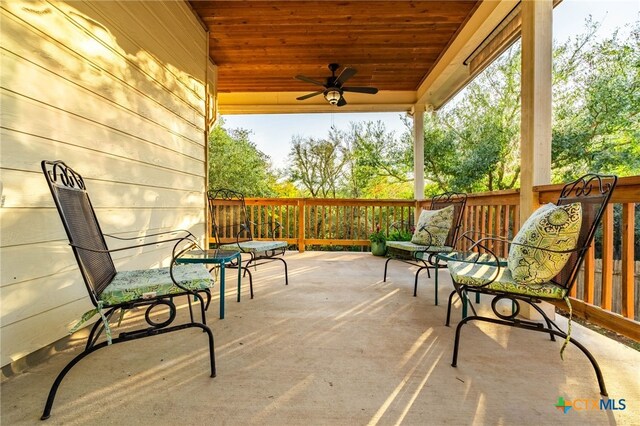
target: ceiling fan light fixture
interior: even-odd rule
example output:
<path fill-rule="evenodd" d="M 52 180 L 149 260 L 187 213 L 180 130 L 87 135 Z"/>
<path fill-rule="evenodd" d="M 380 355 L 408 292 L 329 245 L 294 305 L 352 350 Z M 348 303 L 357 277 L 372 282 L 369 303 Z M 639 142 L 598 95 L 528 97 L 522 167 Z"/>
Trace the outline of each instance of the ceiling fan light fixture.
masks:
<path fill-rule="evenodd" d="M 327 101 L 332 105 L 337 105 L 337 104 L 340 99 L 342 95 L 338 89 L 336 88 L 331 88 L 326 91 L 325 90 L 324 96 Z"/>

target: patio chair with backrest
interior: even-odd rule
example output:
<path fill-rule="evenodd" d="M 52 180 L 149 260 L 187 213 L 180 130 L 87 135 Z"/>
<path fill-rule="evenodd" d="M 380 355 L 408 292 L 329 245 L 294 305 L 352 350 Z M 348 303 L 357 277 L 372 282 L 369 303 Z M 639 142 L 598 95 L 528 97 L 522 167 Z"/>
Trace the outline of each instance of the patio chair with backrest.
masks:
<path fill-rule="evenodd" d="M 205 311 L 210 298 L 210 289 L 213 285 L 213 279 L 203 264 L 175 265 L 175 258 L 196 245 L 196 240 L 190 232 L 184 231 L 151 234 L 144 237 L 126 238 L 103 234 L 91 202 L 82 176 L 61 161 L 42 161 L 41 165 L 70 244 L 94 309 L 84 314 L 72 332 L 97 314 L 99 318 L 91 328 L 84 350 L 70 361 L 57 376 L 50 390 L 42 416 L 43 420 L 49 417 L 58 387 L 71 368 L 89 354 L 109 345 L 195 327 L 204 330 L 208 339 L 211 377 L 215 377 L 214 343 L 212 331 L 206 324 Z M 126 271 L 117 271 L 111 256 L 113 252 L 161 244 L 173 244 L 171 267 Z M 128 329 L 112 339 L 110 321 L 118 311 L 120 317 L 137 308 L 144 309 L 145 326 Z M 177 315 L 177 308 L 173 299 L 180 296 L 187 296 L 190 313 L 190 320 L 172 326 Z M 109 249 L 105 237 L 120 240 L 143 240 L 144 242 L 133 246 Z M 191 297 L 199 301 L 201 321 L 195 321 L 191 307 Z M 98 342 L 103 332 L 107 340 Z M 157 316 L 162 314 L 166 319 L 159 321 Z"/>
<path fill-rule="evenodd" d="M 288 285 L 288 270 L 286 261 L 282 258 L 288 245 L 287 241 L 278 241 L 274 239 L 280 223 L 266 216 L 260 225 L 249 221 L 245 200 L 243 194 L 229 189 L 218 189 L 209 191 L 208 197 L 212 232 L 216 248 L 224 250 L 236 250 L 247 255 L 246 260 L 242 260 L 239 265 L 233 264 L 228 266 L 233 268 L 241 267 L 245 274 L 249 274 L 251 299 L 253 296 L 252 278 L 249 266 L 256 266 L 273 261 L 281 261 L 284 265 L 285 285 Z M 269 240 L 255 240 L 253 229 L 259 227 L 265 227 Z"/>
<path fill-rule="evenodd" d="M 600 368 L 591 353 L 581 344 L 571 337 L 571 307 L 568 296 L 589 247 L 592 243 L 598 226 L 617 182 L 617 176 L 588 174 L 564 186 L 555 205 L 550 203 L 539 208 L 525 222 L 512 241 L 497 236 L 485 236 L 476 241 L 472 241 L 471 251 L 444 254 L 439 257 L 446 261 L 455 289 L 450 295 L 446 324 L 449 325 L 454 294 L 458 294 L 463 303 L 463 308 L 470 306 L 473 314 L 462 319 L 456 329 L 452 366 L 456 367 L 462 326 L 472 321 L 480 321 L 550 334 L 551 340 L 556 336 L 566 339 L 560 352 L 561 357 L 567 344 L 571 342 L 585 354 L 594 368 L 602 396 L 607 394 Z M 559 302 L 566 301 L 570 313 L 567 331 L 563 331 L 545 312 L 539 305 L 542 301 Z M 479 315 L 469 300 L 469 293 L 486 294 L 492 297 L 491 307 L 492 315 Z M 520 318 L 521 303 L 530 306 L 542 316 L 543 323 Z M 510 248 L 507 260 L 497 257 L 491 249 L 491 242 L 508 243 Z M 501 301 L 507 301 L 506 307 Z"/>
<path fill-rule="evenodd" d="M 462 217 L 466 203 L 467 195 L 463 193 L 445 192 L 432 198 L 429 210 L 422 210 L 411 241 L 386 241 L 388 258 L 385 264 L 383 281 L 386 282 L 389 261 L 396 260 L 419 267 L 415 273 L 413 297 L 417 296 L 417 286 L 420 272 L 426 269 L 429 279 L 430 275 L 429 269 L 437 267 L 437 261 L 435 254 L 452 251 L 461 225 Z M 438 305 L 438 283 L 436 275 L 435 286 L 435 304 Z"/>

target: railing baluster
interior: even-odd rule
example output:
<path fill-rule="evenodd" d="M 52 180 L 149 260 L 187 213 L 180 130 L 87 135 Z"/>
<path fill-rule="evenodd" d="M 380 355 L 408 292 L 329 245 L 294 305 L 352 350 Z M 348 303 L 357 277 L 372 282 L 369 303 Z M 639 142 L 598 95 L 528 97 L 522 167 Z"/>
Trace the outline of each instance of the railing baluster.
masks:
<path fill-rule="evenodd" d="M 298 211 L 298 217 L 297 221 L 298 227 L 298 248 L 299 252 L 305 252 L 305 231 L 304 233 L 305 227 L 304 225 L 305 221 L 305 206 L 304 199 L 299 199 L 297 203 Z"/>
<path fill-rule="evenodd" d="M 480 220 L 480 215 L 479 206 L 474 206 L 474 228 L 473 226 L 474 232 L 474 240 L 478 240 L 479 236 Z"/>
<path fill-rule="evenodd" d="M 494 210 L 492 205 L 488 205 L 487 208 L 487 233 L 492 235 L 496 233 L 493 228 L 494 224 L 493 220 L 493 216 Z M 495 246 L 494 241 L 490 240 L 489 241 L 489 249 L 494 252 Z"/>
<path fill-rule="evenodd" d="M 594 303 L 595 285 L 595 246 L 593 242 L 588 249 L 585 256 L 584 267 L 584 291 L 583 300 L 587 303 L 592 304 Z"/>
<path fill-rule="evenodd" d="M 502 218 L 502 213 L 503 205 L 495 205 L 495 235 L 502 236 L 502 231 L 503 227 L 501 222 Z M 504 257 L 503 252 L 503 248 L 504 244 L 501 242 L 496 242 L 496 249 L 495 253 L 499 256 Z"/>
<path fill-rule="evenodd" d="M 613 270 L 613 204 L 608 204 L 605 211 L 602 223 L 603 229 L 603 237 L 602 282 L 601 307 L 610 311 L 612 307 Z"/>
<path fill-rule="evenodd" d="M 504 212 L 503 220 L 504 224 L 504 235 L 507 240 L 510 240 L 510 228 L 511 230 L 510 221 L 510 215 L 511 209 L 510 205 L 505 205 Z M 509 248 L 507 243 L 503 243 L 502 252 L 503 257 L 507 258 Z"/>
<path fill-rule="evenodd" d="M 622 289 L 621 311 L 622 315 L 630 319 L 634 319 L 635 311 L 634 300 L 635 302 L 634 281 L 634 261 L 635 203 L 625 203 L 622 207 L 622 269 L 621 273 L 622 279 Z"/>

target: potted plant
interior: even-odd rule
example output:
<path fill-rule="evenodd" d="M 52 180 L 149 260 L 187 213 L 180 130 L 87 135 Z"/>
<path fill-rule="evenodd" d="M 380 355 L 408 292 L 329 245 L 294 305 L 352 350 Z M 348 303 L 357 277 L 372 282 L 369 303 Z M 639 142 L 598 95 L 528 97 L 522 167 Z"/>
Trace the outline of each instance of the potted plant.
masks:
<path fill-rule="evenodd" d="M 376 228 L 376 231 L 370 234 L 369 238 L 371 242 L 371 253 L 376 256 L 384 256 L 386 252 L 386 237 L 385 233 L 380 230 L 379 224 Z"/>

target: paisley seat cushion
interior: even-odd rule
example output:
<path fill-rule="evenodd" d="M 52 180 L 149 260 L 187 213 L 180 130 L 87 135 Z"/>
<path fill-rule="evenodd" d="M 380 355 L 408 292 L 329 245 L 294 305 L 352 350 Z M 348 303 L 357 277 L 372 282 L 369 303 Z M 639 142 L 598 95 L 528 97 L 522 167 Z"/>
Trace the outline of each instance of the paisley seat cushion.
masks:
<path fill-rule="evenodd" d="M 257 241 L 253 240 L 237 243 L 233 243 L 220 245 L 219 249 L 226 250 L 239 250 L 246 253 L 254 252 L 254 253 L 280 249 L 284 249 L 288 246 L 287 242 L 283 241 Z"/>
<path fill-rule="evenodd" d="M 141 299 L 181 293 L 185 291 L 175 285 L 170 276 L 169 267 L 155 269 L 124 271 L 117 272 L 114 278 L 101 294 L 100 299 L 106 307 Z M 193 291 L 205 290 L 213 286 L 214 282 L 212 276 L 203 264 L 186 264 L 174 266 L 174 276 L 181 285 Z"/>
<path fill-rule="evenodd" d="M 479 287 L 492 282 L 484 287 L 489 290 L 552 299 L 562 299 L 566 293 L 565 288 L 549 282 L 534 284 L 527 283 L 527 284 L 516 282 L 513 278 L 509 268 L 479 263 L 474 263 L 449 261 L 447 265 L 452 278 L 455 282 L 473 287 Z M 501 264 L 506 264 L 506 260 L 500 259 Z"/>

